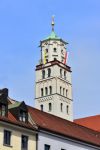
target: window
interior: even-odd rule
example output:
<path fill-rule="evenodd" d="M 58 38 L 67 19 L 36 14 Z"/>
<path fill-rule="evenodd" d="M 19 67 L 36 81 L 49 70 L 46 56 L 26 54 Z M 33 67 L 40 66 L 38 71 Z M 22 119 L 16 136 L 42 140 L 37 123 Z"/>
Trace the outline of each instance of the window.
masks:
<path fill-rule="evenodd" d="M 21 150 L 28 150 L 28 136 L 22 135 L 21 142 Z"/>
<path fill-rule="evenodd" d="M 26 112 L 22 110 L 20 110 L 19 119 L 21 121 L 25 122 L 26 120 Z"/>
<path fill-rule="evenodd" d="M 53 52 L 57 52 L 57 49 L 56 48 L 52 49 L 55 51 Z"/>
<path fill-rule="evenodd" d="M 60 76 L 62 79 L 62 69 L 60 69 Z"/>
<path fill-rule="evenodd" d="M 61 113 L 63 110 L 63 103 L 61 103 L 60 105 Z"/>
<path fill-rule="evenodd" d="M 41 88 L 41 98 L 43 95 L 43 88 Z"/>
<path fill-rule="evenodd" d="M 68 95 L 68 90 L 66 88 L 66 98 Z"/>
<path fill-rule="evenodd" d="M 61 49 L 61 54 L 65 55 L 64 54 L 64 51 L 62 50 Z"/>
<path fill-rule="evenodd" d="M 46 59 L 46 63 L 48 63 L 48 59 Z"/>
<path fill-rule="evenodd" d="M 48 89 L 49 88 L 45 87 L 45 95 L 48 95 Z"/>
<path fill-rule="evenodd" d="M 46 53 L 48 53 L 48 49 L 46 49 Z"/>
<path fill-rule="evenodd" d="M 63 95 L 65 95 L 65 88 L 63 88 Z"/>
<path fill-rule="evenodd" d="M 43 111 L 43 105 L 40 105 L 40 110 Z"/>
<path fill-rule="evenodd" d="M 61 61 L 63 64 L 64 60 L 64 57 L 61 57 Z"/>
<path fill-rule="evenodd" d="M 49 103 L 49 111 L 53 110 L 52 109 L 52 105 L 53 104 Z"/>
<path fill-rule="evenodd" d="M 51 96 L 52 93 L 52 86 L 49 86 L 49 92 Z"/>
<path fill-rule="evenodd" d="M 64 149 L 60 148 L 62 149 L 60 150 L 66 150 Z"/>
<path fill-rule="evenodd" d="M 67 104 L 66 109 L 67 114 L 69 114 L 69 106 Z"/>
<path fill-rule="evenodd" d="M 66 81 L 66 71 L 64 71 L 64 78 Z"/>
<path fill-rule="evenodd" d="M 62 94 L 62 87 L 60 85 L 60 94 Z"/>
<path fill-rule="evenodd" d="M 4 131 L 4 145 L 11 145 L 11 131 L 5 130 Z"/>
<path fill-rule="evenodd" d="M 5 116 L 6 114 L 6 106 L 2 104 L 0 107 L 0 114 L 1 116 Z"/>
<path fill-rule="evenodd" d="M 51 70 L 52 69 L 48 68 L 48 77 L 52 76 L 51 75 Z"/>
<path fill-rule="evenodd" d="M 43 70 L 42 73 L 42 79 L 46 78 L 45 77 L 45 70 Z"/>
<path fill-rule="evenodd" d="M 45 144 L 44 146 L 44 150 L 50 150 L 50 145 Z"/>

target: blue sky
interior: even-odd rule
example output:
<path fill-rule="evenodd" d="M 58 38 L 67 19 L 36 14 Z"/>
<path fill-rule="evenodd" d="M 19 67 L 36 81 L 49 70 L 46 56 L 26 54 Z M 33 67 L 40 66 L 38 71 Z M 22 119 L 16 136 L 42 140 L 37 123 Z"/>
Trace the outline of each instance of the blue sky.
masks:
<path fill-rule="evenodd" d="M 24 100 L 28 104 L 34 106 L 34 102 L 35 70 L 35 65 L 37 64 L 40 57 L 39 41 L 43 39 L 49 35 L 51 31 L 51 16 L 55 14 L 55 31 L 57 35 L 61 37 L 69 43 L 67 48 L 70 53 L 68 65 L 72 67 L 73 98 L 74 102 L 74 117 L 76 118 L 88 116 L 93 115 L 100 114 L 100 59 L 100 0 L 38 0 L 0 0 L 0 88 L 8 87 L 9 91 L 9 95 L 10 97 L 20 101 Z"/>

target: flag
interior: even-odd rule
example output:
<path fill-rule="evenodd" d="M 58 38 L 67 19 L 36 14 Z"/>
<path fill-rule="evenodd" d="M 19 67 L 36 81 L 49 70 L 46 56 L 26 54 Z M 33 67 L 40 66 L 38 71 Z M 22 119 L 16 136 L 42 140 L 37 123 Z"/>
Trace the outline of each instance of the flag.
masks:
<path fill-rule="evenodd" d="M 66 51 L 65 54 L 64 63 L 65 65 L 68 61 L 68 58 L 69 52 Z"/>

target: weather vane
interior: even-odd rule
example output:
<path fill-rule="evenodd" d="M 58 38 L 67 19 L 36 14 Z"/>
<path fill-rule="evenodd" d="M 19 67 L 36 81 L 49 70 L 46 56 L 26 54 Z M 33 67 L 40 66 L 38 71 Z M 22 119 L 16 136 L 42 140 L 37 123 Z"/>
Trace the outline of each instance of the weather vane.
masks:
<path fill-rule="evenodd" d="M 55 16 L 53 14 L 52 18 L 52 22 L 51 23 L 52 27 L 52 31 L 54 31 L 54 24 L 55 26 L 54 18 Z"/>

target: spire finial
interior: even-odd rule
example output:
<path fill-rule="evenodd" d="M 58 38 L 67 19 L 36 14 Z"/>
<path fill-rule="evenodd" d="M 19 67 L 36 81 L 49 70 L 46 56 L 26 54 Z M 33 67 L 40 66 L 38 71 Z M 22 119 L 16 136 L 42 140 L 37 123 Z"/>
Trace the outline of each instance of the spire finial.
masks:
<path fill-rule="evenodd" d="M 55 23 L 54 22 L 54 18 L 55 16 L 53 14 L 52 18 L 52 22 L 51 23 L 52 27 L 52 31 L 54 31 L 54 27 Z"/>

